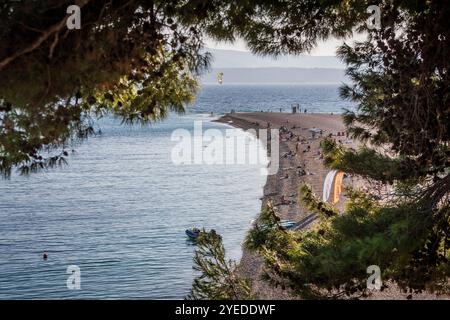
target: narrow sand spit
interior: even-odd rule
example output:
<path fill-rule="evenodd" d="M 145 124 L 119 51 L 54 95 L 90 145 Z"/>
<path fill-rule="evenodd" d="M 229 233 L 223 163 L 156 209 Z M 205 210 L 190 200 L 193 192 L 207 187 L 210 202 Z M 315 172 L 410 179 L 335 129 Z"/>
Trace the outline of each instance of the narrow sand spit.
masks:
<path fill-rule="evenodd" d="M 279 216 L 283 219 L 287 219 L 306 222 L 301 226 L 306 228 L 315 222 L 310 213 L 303 205 L 299 204 L 298 193 L 299 186 L 304 183 L 308 183 L 316 195 L 321 198 L 324 178 L 329 171 L 323 164 L 321 153 L 320 144 L 322 137 L 331 136 L 348 147 L 356 148 L 358 144 L 345 137 L 345 127 L 342 121 L 341 115 L 299 113 L 295 114 L 263 112 L 255 113 L 234 113 L 225 115 L 216 121 L 246 130 L 251 129 L 265 129 L 270 128 L 275 129 L 286 128 L 290 133 L 284 135 L 285 139 L 280 139 L 279 150 L 279 169 L 277 173 L 267 177 L 267 181 L 264 187 L 264 195 L 262 199 L 262 208 L 270 201 L 275 205 Z M 261 257 L 254 253 L 249 251 L 244 248 L 239 267 L 242 275 L 252 280 L 254 293 L 258 299 L 293 299 L 289 292 L 280 288 L 273 288 L 260 279 L 263 272 L 263 265 Z M 401 293 L 394 285 L 394 288 L 373 294 L 370 298 L 381 299 L 404 299 L 409 295 Z M 426 294 L 413 296 L 419 299 L 436 299 L 436 295 Z M 319 133 L 312 134 L 311 128 Z"/>
<path fill-rule="evenodd" d="M 217 120 L 245 130 L 252 129 L 265 129 L 269 128 L 276 129 L 284 127 L 293 132 L 298 138 L 280 140 L 279 161 L 279 170 L 275 175 L 268 175 L 261 207 L 265 207 L 268 201 L 272 201 L 276 206 L 277 212 L 282 219 L 288 219 L 296 221 L 300 221 L 308 216 L 310 212 L 300 205 L 298 199 L 298 188 L 303 182 L 309 183 L 317 196 L 322 197 L 322 184 L 329 169 L 324 167 L 320 158 L 320 134 L 313 139 L 309 129 L 315 128 L 324 130 L 321 136 L 334 135 L 345 130 L 340 115 L 318 114 L 306 114 L 270 113 L 263 112 L 259 113 L 240 113 L 228 114 Z M 288 292 L 270 287 L 264 282 L 260 280 L 263 265 L 260 256 L 245 249 L 240 264 L 240 270 L 244 276 L 252 279 L 255 295 L 261 299 L 292 299 Z M 286 199 L 292 201 L 292 204 L 281 204 L 282 196 Z M 297 155 L 282 157 L 291 151 Z"/>

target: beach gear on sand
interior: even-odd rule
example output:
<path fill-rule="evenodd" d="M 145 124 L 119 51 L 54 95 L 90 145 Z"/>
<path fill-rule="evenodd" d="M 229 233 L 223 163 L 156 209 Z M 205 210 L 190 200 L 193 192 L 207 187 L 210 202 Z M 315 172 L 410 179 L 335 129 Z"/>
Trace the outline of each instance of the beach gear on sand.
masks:
<path fill-rule="evenodd" d="M 293 227 L 295 224 L 296 226 L 296 222 L 291 220 L 281 220 L 279 223 L 279 224 L 282 228 L 289 229 Z"/>
<path fill-rule="evenodd" d="M 297 222 L 290 220 L 280 220 L 278 223 L 278 224 L 281 228 L 289 230 L 290 229 L 294 228 L 297 224 Z M 259 228 L 262 228 L 260 229 L 264 230 L 271 227 L 263 223 L 263 225 L 260 225 Z"/>
<path fill-rule="evenodd" d="M 343 188 L 342 189 L 343 182 L 344 172 L 335 170 L 331 170 L 325 178 L 323 186 L 323 193 L 322 202 L 330 202 L 334 204 L 338 202 Z"/>
<path fill-rule="evenodd" d="M 322 200 L 323 202 L 327 202 L 329 199 L 332 191 L 332 187 L 334 180 L 335 177 L 337 173 L 337 170 L 333 170 L 329 172 L 328 173 L 325 178 L 323 186 L 323 195 Z"/>

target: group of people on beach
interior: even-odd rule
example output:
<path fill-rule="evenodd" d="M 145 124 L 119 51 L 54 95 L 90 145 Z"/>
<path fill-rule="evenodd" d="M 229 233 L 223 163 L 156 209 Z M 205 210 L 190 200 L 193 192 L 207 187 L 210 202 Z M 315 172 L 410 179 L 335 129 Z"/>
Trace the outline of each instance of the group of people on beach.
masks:
<path fill-rule="evenodd" d="M 280 199 L 280 203 L 276 205 L 291 205 L 296 203 L 296 201 L 291 199 L 288 199 L 290 198 L 284 195 L 281 195 Z M 290 197 L 294 196 L 296 195 L 292 195 Z"/>
<path fill-rule="evenodd" d="M 310 137 L 308 138 L 303 135 L 294 132 L 295 129 L 301 129 L 306 130 L 309 128 L 302 128 L 297 125 L 290 125 L 287 119 L 284 124 L 279 127 L 279 136 L 280 142 L 295 142 L 295 149 L 282 153 L 281 158 L 285 159 L 294 158 L 299 154 L 305 154 L 312 153 L 313 149 L 311 143 L 318 138 L 322 138 L 324 135 L 324 129 L 313 127 L 309 129 Z M 295 176 L 300 177 L 307 175 L 314 175 L 314 173 L 305 170 L 305 166 L 300 166 L 288 168 L 279 178 L 281 180 L 292 178 Z M 289 205 L 296 204 L 294 200 L 290 199 L 291 196 L 281 195 L 278 205 Z M 326 135 L 330 138 L 343 137 L 348 138 L 348 131 L 338 131 L 336 132 L 330 132 Z M 318 161 L 323 159 L 324 155 L 320 150 L 316 150 L 312 156 L 313 159 Z M 266 128 L 269 129 L 273 126 L 268 120 L 266 123 Z M 251 124 L 259 127 L 262 125 L 258 122 L 253 122 Z M 288 170 L 295 170 L 293 175 L 289 175 Z M 343 143 L 339 138 L 338 142 Z"/>

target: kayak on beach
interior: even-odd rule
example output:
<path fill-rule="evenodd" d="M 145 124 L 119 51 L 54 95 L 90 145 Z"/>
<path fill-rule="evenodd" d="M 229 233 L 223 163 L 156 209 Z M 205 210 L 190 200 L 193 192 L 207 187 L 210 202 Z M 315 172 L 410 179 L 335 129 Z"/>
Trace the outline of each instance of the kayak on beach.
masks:
<path fill-rule="evenodd" d="M 287 230 L 294 228 L 297 224 L 297 222 L 292 220 L 285 220 L 283 219 L 278 222 L 278 226 L 279 226 L 284 229 L 289 229 Z M 264 224 L 259 226 L 260 228 L 265 229 L 269 227 L 269 226 Z"/>
<path fill-rule="evenodd" d="M 292 227 L 297 223 L 296 221 L 288 220 L 281 220 L 279 223 L 280 226 L 284 228 L 288 229 Z"/>

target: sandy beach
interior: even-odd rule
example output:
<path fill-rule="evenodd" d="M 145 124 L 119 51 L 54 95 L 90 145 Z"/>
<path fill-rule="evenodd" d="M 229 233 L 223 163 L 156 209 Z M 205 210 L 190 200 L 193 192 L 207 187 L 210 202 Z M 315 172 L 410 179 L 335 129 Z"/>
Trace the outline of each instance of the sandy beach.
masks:
<path fill-rule="evenodd" d="M 323 165 L 320 144 L 322 137 L 330 136 L 349 147 L 357 147 L 357 143 L 345 137 L 345 127 L 339 114 L 321 114 L 299 113 L 294 114 L 267 112 L 258 112 L 256 113 L 234 113 L 225 115 L 216 121 L 246 130 L 251 129 L 281 128 L 287 129 L 289 138 L 280 139 L 279 162 L 279 169 L 277 173 L 267 177 L 262 200 L 262 208 L 266 205 L 268 201 L 272 201 L 276 206 L 277 214 L 283 219 L 299 221 L 299 229 L 307 228 L 317 221 L 315 216 L 299 203 L 298 194 L 299 186 L 304 183 L 308 183 L 317 197 L 322 197 L 324 179 L 330 170 Z M 263 261 L 257 254 L 250 252 L 244 248 L 239 267 L 242 275 L 252 280 L 254 295 L 259 299 L 296 299 L 287 291 L 272 287 L 260 280 L 263 269 Z M 391 285 L 392 288 L 371 295 L 369 299 L 406 299 L 409 294 L 401 292 L 395 285 Z M 433 294 L 420 294 L 413 297 L 419 299 L 444 299 Z M 337 208 L 342 209 L 344 200 L 337 203 Z M 312 132 L 322 130 L 321 134 L 313 134 Z M 358 183 L 350 177 L 352 183 Z"/>
<path fill-rule="evenodd" d="M 297 221 L 305 221 L 304 228 L 314 222 L 315 217 L 298 202 L 298 189 L 301 184 L 306 182 L 310 185 L 317 196 L 322 197 L 322 184 L 329 169 L 324 167 L 320 158 L 320 144 L 321 138 L 320 134 L 316 134 L 314 138 L 310 129 L 321 129 L 323 137 L 346 131 L 340 115 L 300 113 L 295 114 L 283 113 L 261 112 L 257 113 L 240 113 L 228 114 L 217 120 L 245 130 L 252 129 L 265 129 L 269 127 L 273 129 L 284 127 L 293 133 L 294 137 L 290 139 L 280 139 L 280 156 L 278 172 L 267 177 L 262 200 L 262 208 L 270 201 L 276 205 L 277 212 L 281 218 Z M 254 294 L 261 299 L 292 299 L 288 292 L 270 287 L 260 280 L 263 265 L 261 259 L 255 254 L 244 249 L 240 265 L 242 275 L 251 279 L 253 283 Z M 290 153 L 296 156 L 284 156 Z M 282 200 L 287 200 L 284 205 Z"/>

